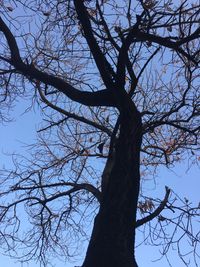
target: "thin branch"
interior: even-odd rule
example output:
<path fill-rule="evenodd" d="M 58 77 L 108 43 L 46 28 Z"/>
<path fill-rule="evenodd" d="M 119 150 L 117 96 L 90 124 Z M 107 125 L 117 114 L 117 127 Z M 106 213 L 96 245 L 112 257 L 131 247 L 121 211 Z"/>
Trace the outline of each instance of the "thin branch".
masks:
<path fill-rule="evenodd" d="M 44 200 L 34 197 L 30 197 L 30 199 L 34 199 L 38 200 L 39 203 L 43 203 L 44 201 L 46 203 L 51 201 L 59 197 L 63 196 L 68 195 L 77 191 L 82 190 L 86 190 L 91 193 L 96 197 L 99 202 L 101 201 L 101 193 L 97 188 L 90 184 L 86 183 L 80 183 L 80 184 L 69 182 L 61 181 L 63 182 L 58 183 L 44 184 L 32 186 L 23 186 L 25 187 L 17 186 L 13 186 L 12 191 L 29 190 L 40 189 L 56 187 L 61 186 L 61 187 L 66 186 L 71 186 L 72 188 L 68 190 L 54 195 Z M 18 203 L 17 200 L 14 204 Z M 28 200 L 28 198 L 25 198 L 25 200 Z M 19 201 L 22 202 L 23 200 L 23 199 Z"/>
<path fill-rule="evenodd" d="M 112 131 L 110 130 L 106 127 L 99 124 L 84 117 L 78 115 L 74 113 L 69 112 L 55 105 L 48 100 L 44 95 L 41 90 L 39 86 L 37 86 L 38 90 L 39 93 L 42 100 L 46 105 L 59 112 L 65 115 L 69 118 L 72 118 L 81 122 L 85 123 L 98 129 L 106 133 L 110 136 L 112 135 Z"/>

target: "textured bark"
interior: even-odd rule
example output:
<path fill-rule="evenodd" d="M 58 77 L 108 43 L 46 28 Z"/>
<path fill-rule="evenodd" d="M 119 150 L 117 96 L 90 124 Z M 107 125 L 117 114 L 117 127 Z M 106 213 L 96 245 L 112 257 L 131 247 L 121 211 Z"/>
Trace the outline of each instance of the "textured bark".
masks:
<path fill-rule="evenodd" d="M 96 217 L 92 234 L 85 260 L 82 267 L 137 267 L 137 264 L 135 260 L 134 250 L 135 232 L 134 225 L 136 221 L 137 202 L 138 198 L 140 178 L 139 170 L 141 138 L 141 122 L 139 114 L 135 111 L 127 109 L 121 113 L 120 132 L 118 139 L 115 146 L 115 157 L 107 184 L 103 191 L 103 196 L 98 215 Z"/>

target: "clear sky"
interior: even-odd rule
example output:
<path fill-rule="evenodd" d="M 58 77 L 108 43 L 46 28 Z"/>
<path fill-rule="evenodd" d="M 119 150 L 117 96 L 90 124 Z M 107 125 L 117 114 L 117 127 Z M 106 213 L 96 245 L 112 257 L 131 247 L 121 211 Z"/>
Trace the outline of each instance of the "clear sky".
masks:
<path fill-rule="evenodd" d="M 3 154 L 8 153 L 24 151 L 26 144 L 32 143 L 35 137 L 34 133 L 40 120 L 39 114 L 35 113 L 26 114 L 22 115 L 26 103 L 20 103 L 16 107 L 13 112 L 17 120 L 5 125 L 0 125 L 0 138 L 1 142 L 0 147 L 0 170 L 3 166 L 10 167 L 11 165 L 11 159 Z M 199 203 L 200 199 L 199 195 L 200 181 L 200 169 L 196 166 L 193 167 L 186 173 L 188 166 L 186 162 L 176 166 L 173 172 L 162 169 L 159 174 L 159 177 L 156 181 L 156 188 L 155 184 L 146 182 L 144 188 L 156 196 L 163 196 L 165 192 L 165 184 L 178 193 L 184 198 L 185 197 L 189 199 L 195 203 Z M 142 246 L 136 249 L 137 259 L 139 267 L 170 267 L 165 258 L 161 261 L 155 262 L 152 261 L 159 258 L 158 248 L 154 248 L 147 246 Z M 0 254 L 0 266 L 5 267 L 40 267 L 39 263 L 32 263 L 22 265 L 14 260 L 11 259 Z M 176 252 L 174 252 L 169 255 L 173 267 L 182 267 L 186 266 L 178 259 Z M 72 267 L 81 265 L 81 262 L 71 264 L 60 262 L 55 259 L 54 263 L 56 267 Z"/>
<path fill-rule="evenodd" d="M 34 136 L 35 131 L 40 120 L 40 116 L 36 113 L 26 114 L 22 115 L 24 109 L 25 103 L 22 105 L 18 105 L 15 109 L 13 114 L 17 115 L 17 120 L 5 125 L 0 125 L 0 140 L 2 140 L 0 150 L 0 168 L 4 165 L 8 167 L 11 163 L 9 157 L 2 155 L 5 153 L 10 153 L 24 150 L 24 145 L 32 142 L 35 137 Z M 144 187 L 154 196 L 160 196 L 164 195 L 164 187 L 167 185 L 182 196 L 187 198 L 196 203 L 200 201 L 199 197 L 200 179 L 200 173 L 199 169 L 196 165 L 186 173 L 187 167 L 187 163 L 177 165 L 173 171 L 166 171 L 166 169 L 161 170 L 159 174 L 159 179 L 156 180 L 156 190 L 154 184 L 146 182 Z M 148 246 L 142 246 L 137 249 L 137 256 L 139 267 L 161 267 L 168 267 L 169 265 L 165 259 L 157 262 L 151 262 L 159 258 L 158 248 L 152 248 Z M 22 265 L 11 259 L 0 254 L 0 266 L 9 267 L 22 267 Z M 173 266 L 183 267 L 185 266 L 178 258 L 175 251 L 173 254 L 168 254 Z M 77 265 L 81 265 L 81 262 L 71 264 L 60 262 L 56 260 L 54 263 L 56 267 L 73 267 Z M 30 267 L 40 267 L 39 263 L 30 262 L 28 266 Z M 27 266 L 25 263 L 23 267 Z"/>

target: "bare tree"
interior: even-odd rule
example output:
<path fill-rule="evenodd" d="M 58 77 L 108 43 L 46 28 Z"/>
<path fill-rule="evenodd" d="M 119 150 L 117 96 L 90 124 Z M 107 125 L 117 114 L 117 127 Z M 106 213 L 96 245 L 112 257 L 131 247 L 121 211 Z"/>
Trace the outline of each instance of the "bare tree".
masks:
<path fill-rule="evenodd" d="M 0 243 L 7 252 L 18 254 L 19 248 L 23 248 L 22 258 L 26 261 L 39 258 L 43 265 L 48 264 L 49 255 L 60 255 L 67 258 L 76 253 L 81 241 L 87 237 L 89 224 L 95 219 L 85 259 L 81 267 L 136 267 L 135 250 L 135 242 L 136 228 L 143 232 L 145 242 L 163 247 L 163 255 L 167 255 L 171 246 L 176 246 L 179 254 L 185 265 L 190 266 L 182 250 L 182 243 L 189 241 L 196 266 L 199 260 L 198 249 L 200 238 L 195 226 L 199 215 L 199 207 L 192 207 L 189 200 L 181 200 L 173 191 L 166 187 L 166 194 L 161 200 L 143 195 L 141 188 L 143 176 L 155 173 L 161 164 L 170 168 L 186 157 L 198 162 L 199 136 L 200 91 L 198 90 L 200 41 L 200 1 L 143 1 L 71 0 L 67 1 L 35 0 L 15 1 L 1 3 L 0 34 L 0 58 L 1 108 L 0 112 L 2 121 L 10 119 L 5 115 L 16 101 L 30 99 L 30 107 L 39 106 L 43 119 L 43 123 L 38 131 L 38 142 L 30 146 L 29 157 L 13 155 L 14 169 L 1 171 L 0 216 Z M 28 219 L 27 230 L 24 234 L 24 211 Z"/>

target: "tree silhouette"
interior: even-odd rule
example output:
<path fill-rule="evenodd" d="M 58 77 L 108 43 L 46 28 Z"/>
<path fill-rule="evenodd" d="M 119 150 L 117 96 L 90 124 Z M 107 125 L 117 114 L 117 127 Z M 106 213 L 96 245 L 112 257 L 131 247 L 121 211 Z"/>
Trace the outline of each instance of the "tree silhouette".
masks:
<path fill-rule="evenodd" d="M 195 226 L 199 213 L 199 207 L 192 207 L 188 199 L 182 200 L 167 186 L 165 196 L 161 200 L 144 195 L 141 189 L 143 177 L 153 175 L 162 164 L 170 168 L 185 158 L 198 162 L 199 136 L 200 93 L 198 89 L 200 41 L 200 6 L 198 1 L 139 1 L 77 0 L 72 1 L 26 0 L 22 1 L 10 1 L 10 5 L 1 3 L 0 34 L 0 45 L 1 121 L 9 121 L 8 112 L 18 100 L 30 99 L 30 108 L 39 107 L 44 122 L 38 131 L 38 140 L 30 149 L 29 157 L 13 155 L 15 169 L 1 171 L 0 214 L 1 245 L 9 253 L 19 253 L 19 248 L 23 248 L 22 260 L 39 259 L 44 266 L 49 263 L 49 255 L 61 255 L 67 258 L 74 254 L 88 234 L 88 225 L 95 219 L 85 259 L 81 267 L 137 267 L 135 256 L 135 236 L 137 228 L 143 231 L 146 240 L 152 245 L 160 245 L 165 256 L 172 246 L 176 246 L 178 253 L 185 265 L 190 266 L 182 250 L 182 244 L 189 240 L 196 265 L 198 264 L 199 231 L 195 232 Z M 27 232 L 23 231 L 24 211 L 28 219 Z"/>

